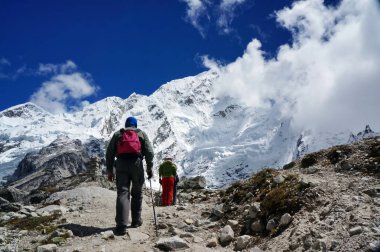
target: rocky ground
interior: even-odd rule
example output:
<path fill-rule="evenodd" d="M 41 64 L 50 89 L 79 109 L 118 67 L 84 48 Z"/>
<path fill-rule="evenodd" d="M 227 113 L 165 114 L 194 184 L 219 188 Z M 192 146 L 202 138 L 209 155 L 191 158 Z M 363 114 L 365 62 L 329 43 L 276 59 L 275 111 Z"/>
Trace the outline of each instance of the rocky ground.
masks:
<path fill-rule="evenodd" d="M 116 193 L 112 187 L 99 178 L 94 181 L 76 178 L 76 183 L 66 183 L 46 193 L 46 197 L 38 198 L 33 205 L 19 199 L 27 197 L 16 190 L 9 189 L 0 193 L 0 251 L 167 251 L 171 250 L 196 251 L 380 251 L 380 138 L 373 138 L 350 145 L 338 146 L 305 156 L 303 159 L 290 163 L 280 170 L 264 169 L 249 179 L 235 183 L 228 188 L 219 190 L 195 189 L 203 186 L 203 180 L 193 179 L 193 183 L 182 183 L 184 188 L 179 190 L 178 205 L 168 207 L 156 206 L 157 224 L 157 231 L 154 224 L 151 192 L 149 188 L 144 188 L 143 225 L 138 228 L 130 228 L 126 236 L 117 236 L 113 235 Z"/>

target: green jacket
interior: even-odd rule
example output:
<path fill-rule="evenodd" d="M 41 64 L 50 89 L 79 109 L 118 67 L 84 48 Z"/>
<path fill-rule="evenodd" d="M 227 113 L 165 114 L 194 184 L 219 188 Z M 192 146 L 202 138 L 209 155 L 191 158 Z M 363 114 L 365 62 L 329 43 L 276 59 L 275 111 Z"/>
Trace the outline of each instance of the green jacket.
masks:
<path fill-rule="evenodd" d="M 139 129 L 132 127 L 127 127 L 129 128 L 125 128 L 125 130 L 134 130 L 136 131 L 140 141 L 142 150 L 142 154 L 145 159 L 146 164 L 147 168 L 147 171 L 152 170 L 154 154 L 153 149 L 148 137 L 145 132 Z M 117 146 L 118 142 L 122 135 L 120 130 L 116 132 L 113 135 L 107 148 L 106 155 L 106 163 L 107 171 L 112 171 L 114 165 L 115 157 L 117 157 Z"/>
<path fill-rule="evenodd" d="M 160 165 L 159 170 L 159 177 L 167 177 L 176 176 L 176 172 L 177 168 L 175 164 L 173 162 L 169 161 L 165 161 Z"/>

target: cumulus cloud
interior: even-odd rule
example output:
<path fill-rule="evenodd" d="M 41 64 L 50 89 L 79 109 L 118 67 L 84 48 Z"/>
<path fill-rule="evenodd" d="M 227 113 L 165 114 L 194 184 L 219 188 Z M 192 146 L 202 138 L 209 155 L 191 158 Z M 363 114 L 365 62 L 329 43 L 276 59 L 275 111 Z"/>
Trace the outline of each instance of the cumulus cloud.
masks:
<path fill-rule="evenodd" d="M 40 106 L 53 113 L 59 113 L 76 110 L 88 104 L 88 101 L 82 99 L 95 94 L 98 88 L 97 86 L 92 83 L 89 74 L 74 72 L 77 68 L 74 62 L 68 61 L 63 64 L 40 64 L 39 69 L 39 74 L 47 74 L 49 73 L 54 74 L 49 81 L 44 82 L 38 90 L 31 96 L 30 101 Z"/>
<path fill-rule="evenodd" d="M 274 102 L 279 107 L 284 117 L 291 117 L 296 126 L 303 128 L 339 130 L 344 129 L 361 130 L 365 124 L 369 124 L 380 129 L 380 119 L 378 112 L 380 105 L 380 33 L 376 32 L 380 23 L 380 9 L 377 0 L 344 0 L 336 7 L 329 7 L 324 5 L 323 0 L 308 0 L 295 2 L 292 6 L 275 13 L 278 22 L 293 34 L 293 43 L 281 46 L 275 58 L 267 59 L 262 55 L 266 54 L 261 49 L 261 43 L 256 39 L 249 43 L 244 54 L 234 62 L 224 67 L 220 67 L 221 76 L 217 84 L 217 88 L 220 94 L 234 97 L 252 107 L 272 107 Z M 211 62 L 206 64 L 212 66 Z"/>
<path fill-rule="evenodd" d="M 0 66 L 5 66 L 3 65 L 7 66 L 10 66 L 11 65 L 10 61 L 5 58 L 0 58 Z"/>

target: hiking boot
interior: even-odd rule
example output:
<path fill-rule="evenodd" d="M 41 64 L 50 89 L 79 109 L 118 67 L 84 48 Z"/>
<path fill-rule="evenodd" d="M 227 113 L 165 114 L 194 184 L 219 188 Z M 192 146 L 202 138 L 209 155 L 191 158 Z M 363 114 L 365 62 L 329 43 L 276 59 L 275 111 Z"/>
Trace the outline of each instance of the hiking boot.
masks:
<path fill-rule="evenodd" d="M 127 229 L 126 226 L 117 226 L 114 231 L 114 234 L 118 236 L 122 236 L 126 234 L 127 233 Z"/>
<path fill-rule="evenodd" d="M 134 228 L 140 227 L 143 223 L 142 220 L 138 220 L 140 221 L 134 222 L 131 223 L 131 227 Z"/>

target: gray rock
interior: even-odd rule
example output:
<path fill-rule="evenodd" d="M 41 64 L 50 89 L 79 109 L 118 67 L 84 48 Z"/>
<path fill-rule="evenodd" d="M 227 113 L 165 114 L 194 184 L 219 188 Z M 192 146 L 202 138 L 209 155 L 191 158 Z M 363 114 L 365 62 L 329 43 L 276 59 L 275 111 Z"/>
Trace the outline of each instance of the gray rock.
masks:
<path fill-rule="evenodd" d="M 252 206 L 249 207 L 249 217 L 252 218 L 256 218 L 260 211 L 261 211 L 260 208 L 260 203 L 258 202 L 254 202 Z"/>
<path fill-rule="evenodd" d="M 36 210 L 37 213 L 39 214 L 43 214 L 44 212 L 48 214 L 49 215 L 57 214 L 58 215 L 62 215 L 66 213 L 68 209 L 62 206 L 56 205 L 50 205 Z"/>
<path fill-rule="evenodd" d="M 350 236 L 356 235 L 361 233 L 363 230 L 361 226 L 356 226 L 358 227 L 351 228 L 349 231 Z"/>
<path fill-rule="evenodd" d="M 172 228 L 171 226 L 168 230 L 168 232 L 173 235 L 178 235 L 180 232 L 178 229 L 172 226 Z"/>
<path fill-rule="evenodd" d="M 251 225 L 251 231 L 256 233 L 261 232 L 262 232 L 263 228 L 263 226 L 260 221 L 261 220 L 258 220 L 254 222 Z"/>
<path fill-rule="evenodd" d="M 213 214 L 218 217 L 221 218 L 224 214 L 223 210 L 223 206 L 224 205 L 220 204 L 218 205 L 217 205 L 213 208 L 212 213 Z"/>
<path fill-rule="evenodd" d="M 6 203 L 1 205 L 0 206 L 0 211 L 3 212 L 16 212 L 21 210 L 22 206 L 21 204 L 17 203 Z"/>
<path fill-rule="evenodd" d="M 164 229 L 168 228 L 168 225 L 164 223 L 161 222 L 157 224 L 157 228 L 160 229 Z"/>
<path fill-rule="evenodd" d="M 177 186 L 178 188 L 185 189 L 204 189 L 206 186 L 206 178 L 203 176 L 198 176 L 190 178 L 184 177 L 181 178 Z"/>
<path fill-rule="evenodd" d="M 169 251 L 178 249 L 182 249 L 189 248 L 189 246 L 186 241 L 177 236 L 173 236 L 175 237 L 165 238 L 160 238 L 156 244 L 155 247 L 165 251 Z"/>
<path fill-rule="evenodd" d="M 37 252 L 56 252 L 57 250 L 57 245 L 55 244 L 49 244 L 45 245 L 37 247 Z"/>
<path fill-rule="evenodd" d="M 262 252 L 264 251 L 260 249 L 260 248 L 256 246 L 248 250 L 248 252 Z"/>
<path fill-rule="evenodd" d="M 178 236 L 181 238 L 192 238 L 195 236 L 193 234 L 189 233 L 183 233 Z"/>
<path fill-rule="evenodd" d="M 371 188 L 373 189 L 368 189 L 362 192 L 370 196 L 371 197 L 375 197 L 379 198 L 380 196 L 380 188 Z"/>
<path fill-rule="evenodd" d="M 184 222 L 189 225 L 193 224 L 195 222 L 191 219 L 185 219 Z"/>
<path fill-rule="evenodd" d="M 313 166 L 303 169 L 302 170 L 303 173 L 308 174 L 313 174 L 318 172 L 319 170 L 320 172 L 320 167 L 318 166 Z"/>
<path fill-rule="evenodd" d="M 4 204 L 9 203 L 9 201 L 1 197 L 0 198 L 0 205 Z"/>
<path fill-rule="evenodd" d="M 1 235 L 0 236 L 0 244 L 4 243 L 5 241 L 5 237 Z"/>
<path fill-rule="evenodd" d="M 218 245 L 218 241 L 216 237 L 214 237 L 208 240 L 206 246 L 208 247 L 212 247 L 210 248 L 215 247 Z"/>
<path fill-rule="evenodd" d="M 282 175 L 281 174 L 277 175 L 277 176 L 273 178 L 273 182 L 276 184 L 280 184 L 284 182 L 285 181 L 285 177 Z"/>
<path fill-rule="evenodd" d="M 231 226 L 233 228 L 237 227 L 239 223 L 238 221 L 234 220 L 228 220 L 227 223 L 227 225 Z"/>
<path fill-rule="evenodd" d="M 224 246 L 228 245 L 233 239 L 234 237 L 234 233 L 232 229 L 229 225 L 227 225 L 219 231 L 218 238 L 220 242 L 221 245 Z"/>
<path fill-rule="evenodd" d="M 282 226 L 287 226 L 292 220 L 292 216 L 288 213 L 286 213 L 282 215 L 280 221 L 279 225 Z"/>
<path fill-rule="evenodd" d="M 204 240 L 201 238 L 197 236 L 194 236 L 193 241 L 195 243 L 202 243 Z"/>
<path fill-rule="evenodd" d="M 0 189 L 0 197 L 10 202 L 19 202 L 23 200 L 28 194 L 27 192 L 23 191 L 12 186 L 8 186 L 8 187 Z"/>
<path fill-rule="evenodd" d="M 318 239 L 320 240 L 315 241 L 313 245 L 312 246 L 313 249 L 319 251 L 323 251 L 323 252 L 327 251 L 327 247 L 326 243 L 322 240 Z"/>
<path fill-rule="evenodd" d="M 106 240 L 113 239 L 115 238 L 113 231 L 109 230 L 109 231 L 102 232 L 100 233 L 103 240 L 104 239 Z"/>
<path fill-rule="evenodd" d="M 266 226 L 266 230 L 271 231 L 275 229 L 277 225 L 274 219 L 270 219 L 267 224 Z"/>
<path fill-rule="evenodd" d="M 242 250 L 246 248 L 251 240 L 251 236 L 247 235 L 242 235 L 244 236 L 241 236 L 236 239 L 235 250 Z"/>
<path fill-rule="evenodd" d="M 352 164 L 345 160 L 344 160 L 340 162 L 337 166 L 338 169 L 347 171 L 353 169 L 353 168 Z"/>

